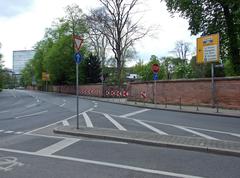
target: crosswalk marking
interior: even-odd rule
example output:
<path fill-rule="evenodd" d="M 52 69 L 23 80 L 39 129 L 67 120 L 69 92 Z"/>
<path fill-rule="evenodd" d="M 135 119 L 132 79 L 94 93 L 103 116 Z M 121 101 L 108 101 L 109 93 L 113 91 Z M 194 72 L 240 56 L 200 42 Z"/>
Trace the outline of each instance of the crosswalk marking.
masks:
<path fill-rule="evenodd" d="M 218 140 L 218 139 L 207 135 L 193 130 L 180 126 L 174 125 L 174 127 L 178 128 L 185 131 L 189 132 L 202 137 L 208 139 L 214 140 Z"/>
<path fill-rule="evenodd" d="M 83 116 L 87 127 L 92 128 L 93 128 L 93 125 L 89 117 L 86 112 L 83 112 Z"/>
<path fill-rule="evenodd" d="M 115 125 L 118 129 L 123 131 L 127 131 L 127 129 L 126 129 L 119 123 L 115 120 L 109 115 L 104 113 L 103 115 L 111 122 L 114 124 L 112 125 Z"/>
<path fill-rule="evenodd" d="M 149 109 L 142 109 L 144 110 L 140 110 L 126 114 L 119 116 L 122 117 L 128 117 L 138 114 L 151 110 Z"/>
<path fill-rule="evenodd" d="M 36 154 L 43 155 L 49 155 L 54 154 L 54 153 L 63 149 L 79 141 L 79 139 L 71 138 L 67 138 L 54 144 L 40 150 L 36 152 Z"/>
<path fill-rule="evenodd" d="M 135 119 L 134 120 L 134 121 L 142 125 L 155 132 L 161 135 L 168 135 L 168 134 L 154 127 L 139 120 Z"/>

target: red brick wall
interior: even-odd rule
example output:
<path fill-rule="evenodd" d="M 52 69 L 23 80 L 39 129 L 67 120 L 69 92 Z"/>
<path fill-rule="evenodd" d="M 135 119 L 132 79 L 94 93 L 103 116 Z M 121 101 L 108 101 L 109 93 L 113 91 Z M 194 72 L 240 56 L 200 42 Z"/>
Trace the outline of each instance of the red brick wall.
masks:
<path fill-rule="evenodd" d="M 156 103 L 165 104 L 166 101 L 169 104 L 179 104 L 181 99 L 181 103 L 184 105 L 195 105 L 197 104 L 207 106 L 212 106 L 211 80 L 212 79 L 194 79 L 190 80 L 180 80 L 160 81 L 156 81 Z M 216 91 L 216 101 L 219 106 L 220 107 L 238 109 L 240 109 L 240 76 L 235 78 L 219 78 L 215 79 Z M 153 81 L 149 82 L 134 82 L 129 84 L 129 95 L 128 100 L 137 101 L 154 102 L 154 82 Z M 146 98 L 140 95 L 144 92 L 146 93 Z"/>

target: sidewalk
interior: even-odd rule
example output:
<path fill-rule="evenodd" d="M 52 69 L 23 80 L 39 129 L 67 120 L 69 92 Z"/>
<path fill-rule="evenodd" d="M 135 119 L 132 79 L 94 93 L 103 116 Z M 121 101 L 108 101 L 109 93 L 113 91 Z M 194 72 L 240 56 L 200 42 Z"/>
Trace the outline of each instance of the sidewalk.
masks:
<path fill-rule="evenodd" d="M 61 126 L 54 129 L 54 132 L 60 134 L 65 134 L 69 135 L 86 137 L 102 139 L 134 143 L 146 145 L 166 147 L 175 148 L 179 149 L 192 150 L 227 155 L 236 156 L 240 157 L 240 142 L 213 140 L 198 138 L 187 137 L 170 135 L 161 135 L 153 133 L 146 132 L 126 131 L 115 130 L 113 129 L 91 128 L 81 127 L 77 130 L 75 127 L 65 126 Z"/>
<path fill-rule="evenodd" d="M 148 108 L 153 109 L 158 109 L 171 111 L 184 112 L 198 114 L 203 114 L 219 116 L 232 117 L 240 118 L 240 110 L 234 110 L 219 108 L 204 107 L 200 106 L 199 107 L 193 106 L 187 106 L 181 105 L 183 106 L 175 105 L 168 105 L 156 104 L 139 102 L 129 101 L 128 102 L 126 98 L 104 98 L 94 97 L 84 96 L 80 96 L 80 98 L 92 100 L 107 102 L 115 103 L 132 106 Z"/>

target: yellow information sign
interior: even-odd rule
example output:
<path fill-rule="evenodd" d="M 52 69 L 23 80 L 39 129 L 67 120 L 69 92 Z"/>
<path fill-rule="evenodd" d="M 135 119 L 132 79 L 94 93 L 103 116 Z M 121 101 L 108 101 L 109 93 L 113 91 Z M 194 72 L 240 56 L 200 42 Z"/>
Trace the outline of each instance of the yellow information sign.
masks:
<path fill-rule="evenodd" d="M 45 72 L 42 72 L 42 81 L 49 81 L 50 79 L 49 74 Z"/>
<path fill-rule="evenodd" d="M 202 64 L 202 63 L 215 62 L 219 62 L 219 34 L 213 34 L 211 35 L 205 36 L 198 38 L 197 39 L 197 63 Z"/>

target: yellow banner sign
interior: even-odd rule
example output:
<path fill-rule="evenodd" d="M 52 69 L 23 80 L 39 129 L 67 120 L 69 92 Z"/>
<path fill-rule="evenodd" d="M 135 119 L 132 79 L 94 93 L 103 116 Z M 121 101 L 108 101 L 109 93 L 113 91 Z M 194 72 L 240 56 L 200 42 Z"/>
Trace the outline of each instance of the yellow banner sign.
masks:
<path fill-rule="evenodd" d="M 44 72 L 42 72 L 42 81 L 49 81 L 50 79 L 50 77 L 48 73 Z"/>
<path fill-rule="evenodd" d="M 202 63 L 215 62 L 219 62 L 219 50 L 220 52 L 219 45 L 219 34 L 213 34 L 211 35 L 205 36 L 198 38 L 197 39 L 197 63 L 202 64 Z"/>

